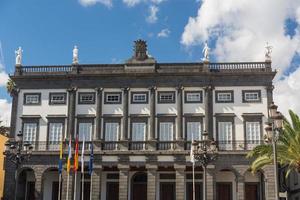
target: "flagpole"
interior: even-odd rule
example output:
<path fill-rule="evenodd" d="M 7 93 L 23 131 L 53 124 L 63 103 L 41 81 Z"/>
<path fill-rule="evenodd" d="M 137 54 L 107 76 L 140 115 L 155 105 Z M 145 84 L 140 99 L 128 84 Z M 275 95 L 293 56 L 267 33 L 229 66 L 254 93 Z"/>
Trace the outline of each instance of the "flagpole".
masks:
<path fill-rule="evenodd" d="M 84 200 L 84 171 L 83 169 L 82 178 L 82 200 Z"/>
<path fill-rule="evenodd" d="M 62 175 L 60 172 L 59 177 L 59 187 L 58 196 L 58 200 L 61 200 L 61 185 L 62 179 Z"/>
<path fill-rule="evenodd" d="M 76 195 L 77 197 L 76 193 L 77 195 L 76 189 L 77 191 L 77 171 L 75 171 L 75 175 L 74 186 L 74 200 L 76 200 Z"/>
<path fill-rule="evenodd" d="M 92 182 L 93 184 L 92 179 L 93 171 L 90 175 L 90 200 L 92 200 Z"/>
<path fill-rule="evenodd" d="M 68 171 L 67 180 L 67 187 L 66 196 L 66 200 L 70 199 L 68 198 L 69 196 L 68 197 L 69 193 L 69 175 L 70 177 L 69 173 Z"/>
<path fill-rule="evenodd" d="M 195 169 L 194 171 L 195 165 L 193 161 L 192 167 L 192 171 L 193 175 L 192 174 L 193 178 L 193 200 L 195 200 Z"/>

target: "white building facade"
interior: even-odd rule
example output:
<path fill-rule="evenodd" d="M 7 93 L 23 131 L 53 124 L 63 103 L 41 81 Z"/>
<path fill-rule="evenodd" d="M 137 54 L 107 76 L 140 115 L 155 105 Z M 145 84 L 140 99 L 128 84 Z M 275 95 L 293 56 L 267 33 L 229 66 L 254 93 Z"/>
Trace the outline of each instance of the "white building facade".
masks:
<path fill-rule="evenodd" d="M 110 200 L 135 200 L 139 199 L 158 200 L 192 200 L 192 169 L 189 155 L 192 138 L 199 140 L 203 131 L 207 131 L 210 138 L 217 142 L 218 150 L 218 159 L 208 165 L 207 184 L 207 199 L 212 200 L 275 200 L 273 166 L 268 166 L 255 175 L 249 172 L 250 161 L 245 158 L 246 153 L 257 145 L 263 143 L 264 125 L 268 117 L 268 106 L 272 101 L 272 81 L 275 75 L 270 62 L 234 63 L 159 63 L 146 54 L 146 42 L 139 40 L 136 43 L 134 56 L 123 64 L 109 64 L 89 65 L 75 64 L 68 66 L 25 66 L 17 65 L 15 73 L 11 78 L 16 84 L 16 88 L 12 93 L 13 99 L 11 133 L 12 140 L 20 130 L 23 134 L 23 141 L 33 144 L 34 150 L 30 160 L 18 167 L 16 175 L 14 166 L 6 161 L 5 199 L 42 199 L 46 200 L 57 199 L 58 191 L 58 174 L 59 144 L 62 139 L 67 140 L 70 136 L 74 140 L 77 134 L 81 142 L 84 136 L 86 144 L 85 188 L 85 199 Z M 67 172 L 64 167 L 62 179 L 62 199 L 66 199 L 67 190 L 70 199 L 74 199 L 74 184 L 76 185 L 79 200 L 81 187 L 80 169 L 76 184 L 72 171 L 69 189 L 66 183 Z M 202 199 L 202 168 L 196 164 L 196 199 Z M 92 175 L 88 174 L 87 166 L 90 153 L 90 143 L 94 148 L 94 169 Z M 65 144 L 64 159 L 67 154 L 67 144 Z"/>

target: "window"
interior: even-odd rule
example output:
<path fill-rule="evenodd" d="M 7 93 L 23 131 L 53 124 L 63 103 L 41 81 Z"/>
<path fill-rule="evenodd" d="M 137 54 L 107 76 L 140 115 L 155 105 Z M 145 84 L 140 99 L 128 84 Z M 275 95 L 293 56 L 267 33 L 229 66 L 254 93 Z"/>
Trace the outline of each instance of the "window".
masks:
<path fill-rule="evenodd" d="M 119 135 L 119 123 L 117 122 L 106 122 L 105 125 L 105 141 L 118 141 Z"/>
<path fill-rule="evenodd" d="M 148 103 L 148 92 L 131 92 L 131 103 Z"/>
<path fill-rule="evenodd" d="M 232 103 L 234 102 L 233 91 L 216 91 L 215 94 L 216 98 L 215 102 L 216 100 L 216 103 Z"/>
<path fill-rule="evenodd" d="M 201 140 L 201 123 L 199 122 L 188 122 L 187 121 L 186 126 L 187 141 L 192 141 L 192 139 L 195 140 Z"/>
<path fill-rule="evenodd" d="M 50 105 L 55 104 L 66 104 L 66 93 L 50 93 L 49 102 Z"/>
<path fill-rule="evenodd" d="M 158 92 L 158 103 L 175 103 L 175 92 L 171 91 L 172 92 Z"/>
<path fill-rule="evenodd" d="M 202 92 L 200 91 L 188 91 L 190 92 L 185 92 L 185 103 L 202 103 Z"/>
<path fill-rule="evenodd" d="M 225 122 L 221 121 L 223 122 L 218 122 L 218 146 L 220 150 L 231 150 L 232 148 L 233 130 L 233 123 L 231 122 Z"/>
<path fill-rule="evenodd" d="M 246 138 L 249 143 L 250 141 L 255 143 L 256 142 L 260 141 L 261 139 L 261 129 L 260 122 L 246 122 Z"/>
<path fill-rule="evenodd" d="M 162 141 L 173 141 L 173 123 L 171 122 L 160 122 L 159 127 L 159 140 Z"/>
<path fill-rule="evenodd" d="M 132 141 L 145 141 L 146 137 L 146 123 L 142 122 L 133 122 L 132 125 Z"/>
<path fill-rule="evenodd" d="M 25 93 L 24 96 L 24 104 L 27 105 L 40 105 L 41 103 L 41 93 Z"/>
<path fill-rule="evenodd" d="M 243 92 L 242 90 L 243 100 L 244 103 L 249 102 L 261 102 L 261 91 L 259 90 L 248 91 L 244 90 Z"/>
<path fill-rule="evenodd" d="M 79 141 L 83 141 L 83 139 L 86 141 L 91 141 L 92 139 L 92 135 L 93 123 L 91 122 L 79 122 L 78 127 L 78 133 Z"/>
<path fill-rule="evenodd" d="M 36 141 L 37 133 L 38 123 L 36 122 L 24 122 L 23 127 L 23 138 L 24 142 L 27 142 L 32 144 Z"/>
<path fill-rule="evenodd" d="M 83 92 L 85 93 L 81 92 L 83 93 L 79 93 L 79 98 L 78 103 L 81 104 L 94 104 L 95 102 L 95 93 L 87 93 Z"/>
<path fill-rule="evenodd" d="M 120 92 L 116 92 L 114 93 L 110 92 L 106 92 L 105 95 L 105 104 L 121 104 L 121 99 L 122 93 Z"/>
<path fill-rule="evenodd" d="M 58 150 L 59 148 L 58 144 L 59 145 L 63 137 L 63 127 L 64 123 L 62 122 L 50 122 L 49 125 L 49 130 L 48 141 L 49 149 L 54 150 Z"/>

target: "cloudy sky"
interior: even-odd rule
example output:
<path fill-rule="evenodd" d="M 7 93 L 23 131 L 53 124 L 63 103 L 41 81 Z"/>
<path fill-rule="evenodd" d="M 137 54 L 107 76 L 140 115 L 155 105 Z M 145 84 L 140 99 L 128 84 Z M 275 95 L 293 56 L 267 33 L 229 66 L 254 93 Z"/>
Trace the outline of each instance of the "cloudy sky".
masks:
<path fill-rule="evenodd" d="M 274 97 L 281 111 L 286 114 L 288 109 L 293 109 L 300 115 L 300 54 L 300 0 L 294 0 L 164 0 L 35 0 L 0 0 L 0 120 L 7 124 L 9 123 L 11 100 L 5 89 L 5 84 L 9 74 L 14 72 L 15 51 L 20 45 L 24 49 L 23 58 L 23 65 L 37 65 L 70 64 L 72 60 L 72 49 L 75 44 L 79 47 L 79 63 L 121 63 L 132 55 L 132 41 L 141 38 L 147 40 L 150 54 L 160 62 L 187 62 L 200 61 L 202 57 L 201 52 L 205 41 L 207 40 L 212 51 L 211 61 L 264 61 L 264 53 L 267 41 L 273 47 L 272 64 L 279 72 L 274 82 L 275 88 Z"/>

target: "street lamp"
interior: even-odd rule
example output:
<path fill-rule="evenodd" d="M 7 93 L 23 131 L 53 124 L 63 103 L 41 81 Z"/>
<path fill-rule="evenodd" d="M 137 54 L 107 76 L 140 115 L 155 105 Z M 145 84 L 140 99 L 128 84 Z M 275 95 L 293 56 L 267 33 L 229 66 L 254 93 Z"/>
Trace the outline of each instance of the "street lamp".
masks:
<path fill-rule="evenodd" d="M 211 141 L 208 137 L 208 135 L 207 131 L 203 131 L 205 132 L 202 135 L 202 140 L 198 141 L 194 140 L 192 143 L 192 149 L 194 156 L 195 160 L 199 162 L 203 169 L 203 200 L 205 200 L 207 199 L 206 190 L 206 179 L 207 174 L 206 170 L 209 163 L 217 159 L 217 149 L 215 141 L 212 139 Z"/>
<path fill-rule="evenodd" d="M 266 137 L 266 142 L 271 143 L 272 143 L 273 151 L 274 168 L 275 184 L 275 191 L 276 199 L 279 200 L 279 192 L 278 173 L 277 154 L 277 147 L 276 145 L 281 131 L 283 126 L 283 115 L 279 112 L 277 110 L 278 106 L 275 105 L 273 101 L 269 107 L 269 119 L 267 125 L 267 126 L 265 129 L 267 134 Z"/>

